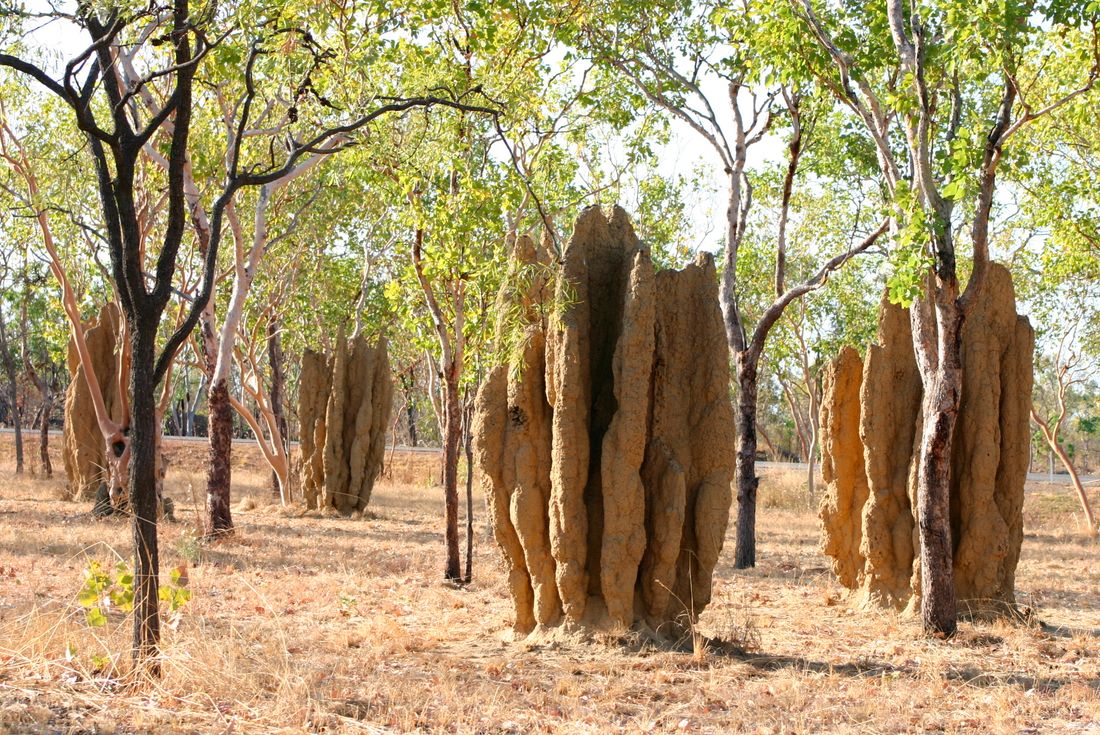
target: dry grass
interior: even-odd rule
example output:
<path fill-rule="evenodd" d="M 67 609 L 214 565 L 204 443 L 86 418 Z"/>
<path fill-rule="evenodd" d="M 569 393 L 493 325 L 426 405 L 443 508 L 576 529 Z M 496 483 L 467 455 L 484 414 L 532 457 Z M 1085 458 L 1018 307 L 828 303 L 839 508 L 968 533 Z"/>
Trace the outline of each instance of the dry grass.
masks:
<path fill-rule="evenodd" d="M 715 602 L 700 622 L 706 633 L 753 644 L 746 655 L 726 655 L 712 650 L 698 661 L 689 653 L 635 649 L 614 643 L 533 648 L 505 642 L 511 609 L 494 549 L 484 536 L 480 501 L 474 583 L 464 590 L 441 585 L 442 493 L 426 481 L 436 462 L 431 456 L 398 455 L 395 480 L 380 484 L 370 517 L 359 520 L 315 517 L 265 507 L 267 474 L 243 451 L 234 491 L 254 494 L 259 508 L 237 513 L 238 535 L 209 548 L 195 543 L 188 482 L 201 487 L 200 450 L 193 458 L 179 454 L 168 479 L 184 523 L 162 527 L 162 568 L 188 564 L 194 596 L 175 629 L 165 631 L 164 678 L 156 687 L 126 684 L 128 621 L 114 613 L 107 628 L 89 628 L 75 599 L 87 558 L 129 556 L 129 527 L 124 521 L 92 521 L 87 506 L 60 501 L 61 483 L 12 477 L 10 465 L 0 464 L 0 733 L 721 732 L 959 733 L 1100 732 L 1100 545 L 1076 533 L 1067 487 L 1037 486 L 1028 493 L 1026 542 L 1016 584 L 1023 602 L 1034 607 L 1046 625 L 964 624 L 957 640 L 925 641 L 912 620 L 848 610 L 817 549 L 816 521 L 798 496 L 805 478 L 766 476 L 760 497 L 790 498 L 761 504 L 757 569 L 734 573 L 727 557 L 716 573 Z M 12 454 L 0 439 L 0 457 Z"/>
<path fill-rule="evenodd" d="M 759 470 L 761 480 L 758 495 L 758 506 L 765 509 L 811 511 L 813 507 L 808 493 L 806 471 L 767 467 Z M 819 468 L 815 473 L 815 499 L 819 499 L 824 487 Z"/>

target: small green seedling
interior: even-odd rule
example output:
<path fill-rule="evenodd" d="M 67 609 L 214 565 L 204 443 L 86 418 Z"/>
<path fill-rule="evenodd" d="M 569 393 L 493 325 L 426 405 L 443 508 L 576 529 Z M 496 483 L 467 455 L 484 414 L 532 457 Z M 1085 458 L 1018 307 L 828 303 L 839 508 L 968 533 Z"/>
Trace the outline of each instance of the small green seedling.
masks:
<path fill-rule="evenodd" d="M 86 623 L 94 627 L 102 627 L 106 625 L 111 607 L 122 613 L 132 612 L 134 605 L 134 575 L 123 560 L 116 563 L 113 571 L 98 561 L 90 559 L 84 571 L 85 583 L 78 594 L 77 601 L 85 610 Z M 171 570 L 168 584 L 159 586 L 158 597 L 160 601 L 169 603 L 169 613 L 176 613 L 180 607 L 191 599 L 192 593 L 187 587 L 188 578 L 186 565 Z"/>
<path fill-rule="evenodd" d="M 346 617 L 349 617 L 357 612 L 357 597 L 346 595 L 340 595 L 339 602 L 340 614 Z"/>

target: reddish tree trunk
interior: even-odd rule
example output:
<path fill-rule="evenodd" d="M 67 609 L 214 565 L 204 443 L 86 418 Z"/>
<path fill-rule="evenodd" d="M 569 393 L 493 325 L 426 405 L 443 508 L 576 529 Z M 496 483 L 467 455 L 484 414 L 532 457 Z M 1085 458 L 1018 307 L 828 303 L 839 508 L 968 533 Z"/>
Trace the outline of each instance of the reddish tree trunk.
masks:
<path fill-rule="evenodd" d="M 1059 458 L 1066 468 L 1082 506 L 1090 535 L 1096 535 L 1097 531 L 1094 516 L 1088 498 L 1087 494 L 1074 465 L 1063 447 L 1055 441 L 1053 447 Z"/>
<path fill-rule="evenodd" d="M 926 633 L 947 636 L 954 635 L 957 629 L 957 616 L 953 567 L 953 545 L 950 521 L 950 486 L 953 434 L 961 400 L 962 382 L 961 342 L 962 313 L 952 297 L 949 302 L 939 307 L 938 367 L 922 377 L 925 385 L 923 408 L 924 419 L 917 476 L 917 517 L 920 534 L 921 572 L 921 609 L 922 623 Z"/>
<path fill-rule="evenodd" d="M 212 385 L 208 395 L 208 405 L 209 421 L 208 425 L 209 449 L 207 488 L 207 524 L 206 533 L 208 537 L 215 537 L 231 532 L 233 528 L 230 505 L 231 495 L 231 457 L 233 422 L 233 413 L 228 394 L 228 381 L 222 380 Z"/>

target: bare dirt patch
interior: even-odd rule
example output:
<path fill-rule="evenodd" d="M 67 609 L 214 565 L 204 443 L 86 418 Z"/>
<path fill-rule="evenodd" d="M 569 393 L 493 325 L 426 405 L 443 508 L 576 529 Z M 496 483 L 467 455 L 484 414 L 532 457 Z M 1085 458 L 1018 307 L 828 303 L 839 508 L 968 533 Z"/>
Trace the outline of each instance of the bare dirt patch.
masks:
<path fill-rule="evenodd" d="M 396 480 L 379 480 L 366 518 L 353 521 L 267 506 L 269 474 L 235 446 L 234 501 L 251 492 L 258 508 L 236 514 L 238 535 L 213 547 L 196 544 L 187 483 L 202 491 L 202 444 L 177 454 L 166 483 L 184 522 L 161 527 L 162 569 L 187 564 L 194 597 L 164 641 L 165 677 L 158 686 L 127 687 L 125 681 L 129 620 L 114 612 L 106 628 L 89 628 L 76 601 L 87 559 L 129 558 L 130 526 L 121 520 L 93 521 L 89 505 L 61 501 L 61 483 L 12 476 L 10 435 L 0 445 L 0 733 L 749 732 L 759 733 L 1100 732 L 1100 544 L 1078 533 L 1068 486 L 1029 485 L 1017 594 L 1043 624 L 965 624 L 952 642 L 924 640 L 913 620 L 851 611 L 820 553 L 815 516 L 797 495 L 800 479 L 772 471 L 761 484 L 758 568 L 747 573 L 732 571 L 728 544 L 716 570 L 714 600 L 699 622 L 707 636 L 740 642 L 746 653 L 712 649 L 701 657 L 608 639 L 575 646 L 527 647 L 502 641 L 513 614 L 496 549 L 484 534 L 483 503 L 478 499 L 474 583 L 465 589 L 442 585 L 442 491 L 427 480 L 438 473 L 436 455 L 396 455 Z M 194 464 L 183 459 L 198 447 Z"/>

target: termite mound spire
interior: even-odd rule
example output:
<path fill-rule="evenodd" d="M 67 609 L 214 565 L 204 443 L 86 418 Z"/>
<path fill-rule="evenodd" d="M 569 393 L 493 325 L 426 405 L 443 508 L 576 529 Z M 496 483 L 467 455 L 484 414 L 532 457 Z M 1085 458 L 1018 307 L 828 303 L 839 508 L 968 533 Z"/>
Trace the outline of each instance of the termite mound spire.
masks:
<path fill-rule="evenodd" d="M 386 339 L 380 339 L 376 347 L 371 347 L 364 335 L 358 335 L 348 342 L 342 327 L 332 356 L 307 350 L 303 357 L 299 389 L 300 455 L 300 481 L 307 508 L 331 509 L 345 516 L 365 510 L 370 500 L 374 485 L 383 468 L 386 432 L 392 407 L 393 388 Z"/>
<path fill-rule="evenodd" d="M 922 387 L 913 351 L 908 311 L 883 299 L 880 309 L 878 337 L 862 362 L 852 348 L 845 348 L 826 371 L 821 423 L 823 472 L 828 488 L 820 506 L 823 552 L 830 556 L 839 581 L 854 593 L 859 604 L 870 607 L 918 610 L 920 602 L 919 530 L 915 521 L 916 468 L 922 424 Z M 1006 267 L 992 263 L 981 297 L 962 328 L 963 394 L 954 433 L 950 507 L 956 594 L 961 610 L 977 616 L 1010 612 L 1015 608 L 1014 577 L 1022 541 L 1022 507 L 1029 456 L 1029 422 L 1034 334 L 1027 317 L 1017 315 L 1011 277 Z"/>
<path fill-rule="evenodd" d="M 579 214 L 556 275 L 549 277 L 550 247 L 521 236 L 512 245 L 513 272 L 497 305 L 502 312 L 517 308 L 526 323 L 508 354 L 508 362 L 492 370 L 478 393 L 474 421 L 475 457 L 489 501 L 492 526 L 508 568 L 517 637 L 564 631 L 636 629 L 660 639 L 681 637 L 710 601 L 712 576 L 728 525 L 733 467 L 734 414 L 729 398 L 729 362 L 719 307 L 715 266 L 709 253 L 682 270 L 656 273 L 647 248 L 639 242 L 623 209 L 591 207 Z"/>
<path fill-rule="evenodd" d="M 63 440 L 63 456 L 70 497 L 75 500 L 89 501 L 95 498 L 99 489 L 108 479 L 107 447 L 99 426 L 91 392 L 87 379 L 88 370 L 81 362 L 75 343 L 70 339 L 68 354 L 68 366 L 71 380 L 65 394 Z M 119 372 L 119 343 L 120 313 L 118 307 L 113 302 L 103 305 L 98 315 L 83 325 L 84 337 L 92 363 L 92 368 L 101 392 L 105 408 L 111 420 L 121 422 L 123 418 L 123 403 Z"/>

